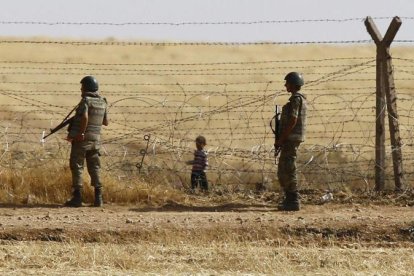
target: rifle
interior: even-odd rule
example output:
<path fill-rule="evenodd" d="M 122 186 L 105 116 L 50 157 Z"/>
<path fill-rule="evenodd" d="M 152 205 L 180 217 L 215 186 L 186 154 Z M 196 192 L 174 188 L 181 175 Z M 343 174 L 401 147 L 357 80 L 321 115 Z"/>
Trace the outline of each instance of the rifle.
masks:
<path fill-rule="evenodd" d="M 270 125 L 271 129 L 274 134 L 275 138 L 275 144 L 276 146 L 276 142 L 280 139 L 281 131 L 281 111 L 280 106 L 276 105 L 275 108 L 275 114 L 272 119 L 271 118 Z M 276 148 L 275 146 L 275 154 L 274 152 L 275 161 L 281 150 L 280 146 L 279 148 Z M 273 120 L 275 121 L 275 126 L 274 128 L 272 124 Z"/>
<path fill-rule="evenodd" d="M 42 138 L 45 139 L 49 136 L 53 134 L 66 126 L 71 124 L 73 121 L 75 117 L 76 116 L 68 117 L 75 111 L 78 106 L 78 105 L 74 107 L 67 116 L 63 119 L 61 123 L 54 128 L 49 130 L 51 132 Z"/>

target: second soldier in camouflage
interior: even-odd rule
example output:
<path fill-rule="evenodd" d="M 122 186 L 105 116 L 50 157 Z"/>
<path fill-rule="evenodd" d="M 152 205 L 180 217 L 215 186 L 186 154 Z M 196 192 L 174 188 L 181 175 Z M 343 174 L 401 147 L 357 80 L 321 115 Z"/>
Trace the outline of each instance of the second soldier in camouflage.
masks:
<path fill-rule="evenodd" d="M 281 118 L 281 130 L 280 139 L 276 142 L 275 147 L 281 149 L 277 173 L 280 185 L 284 193 L 284 199 L 277 209 L 285 211 L 298 211 L 300 208 L 300 204 L 297 181 L 296 165 L 297 153 L 299 146 L 305 139 L 307 105 L 305 95 L 299 92 L 304 84 L 303 76 L 297 72 L 291 72 L 285 76 L 285 85 L 287 92 L 292 93 L 288 103 L 283 106 Z"/>

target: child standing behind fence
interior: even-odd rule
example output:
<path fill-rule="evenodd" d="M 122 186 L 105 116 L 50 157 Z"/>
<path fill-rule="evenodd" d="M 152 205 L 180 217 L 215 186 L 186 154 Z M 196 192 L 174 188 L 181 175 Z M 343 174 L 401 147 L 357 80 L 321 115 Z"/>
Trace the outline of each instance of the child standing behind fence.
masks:
<path fill-rule="evenodd" d="M 208 191 L 208 184 L 205 172 L 205 170 L 208 165 L 207 152 L 203 149 L 206 145 L 206 138 L 203 136 L 198 136 L 195 141 L 197 149 L 194 152 L 194 160 L 189 161 L 185 162 L 189 165 L 192 165 L 191 182 L 191 186 L 192 192 L 198 186 L 204 191 Z"/>

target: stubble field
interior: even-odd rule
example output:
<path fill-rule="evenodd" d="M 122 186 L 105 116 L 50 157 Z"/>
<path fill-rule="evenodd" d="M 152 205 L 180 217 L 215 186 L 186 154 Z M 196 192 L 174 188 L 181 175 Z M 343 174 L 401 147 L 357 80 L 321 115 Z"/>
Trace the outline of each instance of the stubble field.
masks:
<path fill-rule="evenodd" d="M 358 203 L 329 203 L 325 205 L 308 204 L 298 213 L 276 212 L 274 204 L 248 200 L 222 204 L 197 204 L 193 199 L 191 204 L 186 205 L 169 202 L 160 207 L 145 207 L 108 205 L 103 208 L 84 208 L 74 209 L 51 206 L 17 207 L 3 206 L 0 212 L 1 222 L 1 272 L 8 275 L 44 275 L 48 274 L 71 275 L 134 275 L 153 274 L 186 275 L 190 274 L 209 275 L 265 274 L 270 275 L 411 275 L 413 267 L 413 232 L 412 207 Z"/>

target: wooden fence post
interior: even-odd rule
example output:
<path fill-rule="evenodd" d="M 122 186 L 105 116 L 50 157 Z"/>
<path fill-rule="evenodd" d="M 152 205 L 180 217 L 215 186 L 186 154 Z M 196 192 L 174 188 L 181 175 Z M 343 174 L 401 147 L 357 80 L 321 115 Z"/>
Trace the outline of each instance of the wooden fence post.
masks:
<path fill-rule="evenodd" d="M 367 17 L 365 23 L 368 33 L 370 34 L 377 46 L 376 63 L 376 132 L 375 155 L 375 190 L 379 191 L 384 189 L 385 183 L 385 114 L 386 105 L 385 102 L 385 94 L 382 73 L 383 68 L 381 58 L 381 54 L 380 47 L 382 39 L 382 36 L 376 27 L 371 17 Z"/>
<path fill-rule="evenodd" d="M 376 157 L 375 172 L 375 189 L 379 191 L 384 189 L 385 149 L 385 129 L 384 125 L 385 119 L 385 105 L 387 108 L 390 132 L 395 184 L 395 190 L 399 191 L 403 189 L 403 175 L 402 162 L 401 141 L 400 137 L 398 117 L 396 101 L 397 99 L 395 89 L 392 66 L 392 60 L 389 49 L 392 42 L 402 23 L 399 17 L 394 17 L 384 37 L 382 37 L 371 17 L 367 17 L 365 21 L 365 25 L 369 34 L 370 34 L 377 46 L 377 62 L 376 85 L 376 94 L 377 98 L 376 103 L 376 138 L 375 153 Z M 384 99 L 384 95 L 386 99 L 386 105 Z"/>

